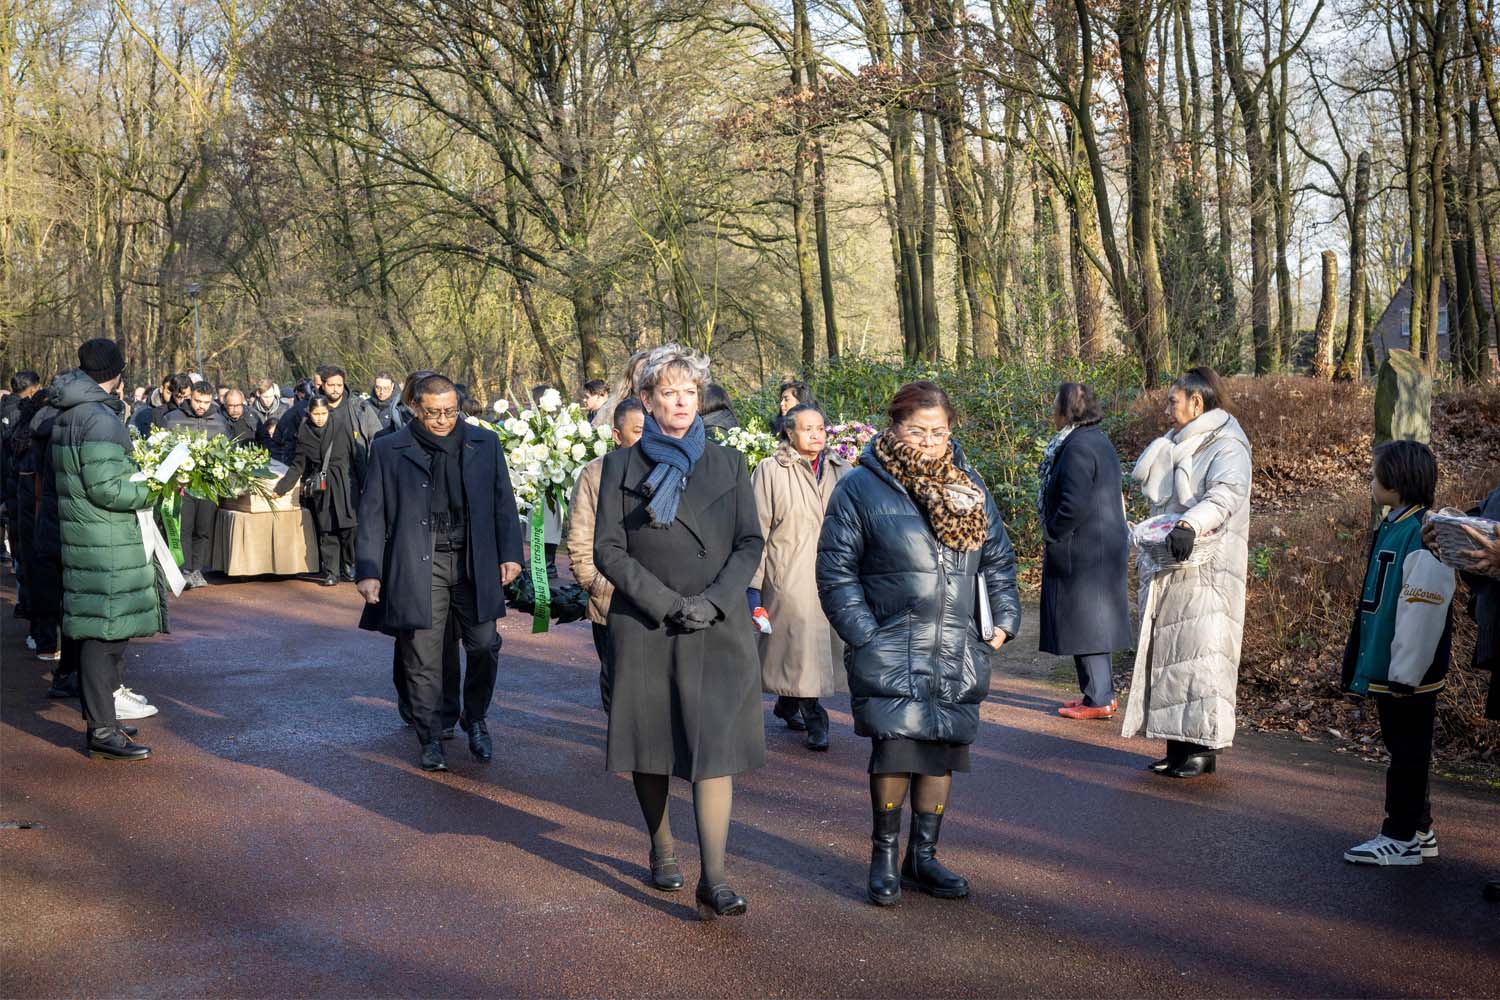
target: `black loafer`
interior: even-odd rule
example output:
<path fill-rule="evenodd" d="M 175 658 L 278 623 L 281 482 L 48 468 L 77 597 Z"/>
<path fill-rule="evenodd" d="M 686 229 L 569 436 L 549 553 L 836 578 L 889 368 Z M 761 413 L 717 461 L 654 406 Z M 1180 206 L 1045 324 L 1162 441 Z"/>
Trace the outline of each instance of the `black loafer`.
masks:
<path fill-rule="evenodd" d="M 710 886 L 700 882 L 696 891 L 697 908 L 700 917 L 707 920 L 716 917 L 744 915 L 747 911 L 747 904 L 744 898 L 740 896 L 726 883 Z"/>
<path fill-rule="evenodd" d="M 807 726 L 802 717 L 799 699 L 783 696 L 779 696 L 773 708 L 773 715 L 783 720 L 787 729 L 796 732 L 806 731 Z"/>
<path fill-rule="evenodd" d="M 336 575 L 325 575 L 318 580 L 319 584 L 324 587 L 336 587 L 339 581 Z"/>
<path fill-rule="evenodd" d="M 147 759 L 151 754 L 151 750 L 147 747 L 132 742 L 124 731 L 119 726 L 97 728 L 89 731 L 87 742 L 88 755 L 94 759 L 132 762 Z"/>
<path fill-rule="evenodd" d="M 423 746 L 421 756 L 421 767 L 424 771 L 439 772 L 447 772 L 448 768 L 445 755 L 440 741 L 433 740 Z"/>
<path fill-rule="evenodd" d="M 471 753 L 476 759 L 485 762 L 491 761 L 493 754 L 492 741 L 484 720 L 468 720 L 461 717 L 458 723 L 468 735 L 468 742 Z"/>
<path fill-rule="evenodd" d="M 1174 766 L 1174 761 L 1169 757 L 1165 757 L 1149 764 L 1146 769 L 1149 771 L 1157 773 L 1164 773 Z"/>
<path fill-rule="evenodd" d="M 684 885 L 684 878 L 679 864 L 674 854 L 659 859 L 653 850 L 650 856 L 649 865 L 652 885 L 659 890 L 670 892 L 680 890 Z"/>

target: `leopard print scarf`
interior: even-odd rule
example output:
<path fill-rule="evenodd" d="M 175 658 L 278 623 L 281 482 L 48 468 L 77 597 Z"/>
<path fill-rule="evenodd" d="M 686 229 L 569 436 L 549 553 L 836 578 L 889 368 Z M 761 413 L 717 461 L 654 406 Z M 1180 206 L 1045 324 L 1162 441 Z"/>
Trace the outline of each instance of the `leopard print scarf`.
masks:
<path fill-rule="evenodd" d="M 872 448 L 876 457 L 926 514 L 937 538 L 946 547 L 960 552 L 975 551 L 982 547 L 989 533 L 984 494 L 965 473 L 954 465 L 951 451 L 936 459 L 926 458 L 913 446 L 899 439 L 889 428 L 876 439 Z"/>

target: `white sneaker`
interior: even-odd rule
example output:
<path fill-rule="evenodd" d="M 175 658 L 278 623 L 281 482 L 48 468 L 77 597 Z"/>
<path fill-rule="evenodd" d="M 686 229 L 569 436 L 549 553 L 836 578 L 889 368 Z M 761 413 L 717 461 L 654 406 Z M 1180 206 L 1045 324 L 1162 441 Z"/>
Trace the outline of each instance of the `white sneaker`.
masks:
<path fill-rule="evenodd" d="M 51 651 L 53 652 L 37 653 L 37 659 L 46 662 L 55 662 L 60 661 L 61 657 L 60 651 Z"/>
<path fill-rule="evenodd" d="M 124 688 L 116 690 L 114 694 L 115 712 L 118 720 L 135 720 L 147 718 L 158 714 L 157 707 L 124 693 Z"/>
<path fill-rule="evenodd" d="M 1418 831 L 1416 836 L 1421 850 L 1421 856 L 1425 859 L 1433 859 L 1439 856 L 1438 844 L 1434 828 L 1426 831 Z"/>
<path fill-rule="evenodd" d="M 36 652 L 36 644 L 35 640 L 32 636 L 28 635 L 25 640 L 26 646 L 29 651 Z"/>
<path fill-rule="evenodd" d="M 1384 866 L 1419 866 L 1423 859 L 1422 841 L 1419 835 L 1408 841 L 1397 841 L 1381 833 L 1374 838 L 1345 852 L 1343 858 L 1350 863 Z M 1437 847 L 1434 840 L 1433 851 Z"/>
<path fill-rule="evenodd" d="M 117 698 L 122 696 L 130 699 L 141 705 L 149 705 L 150 703 L 146 697 L 125 686 L 121 686 L 114 693 Z"/>

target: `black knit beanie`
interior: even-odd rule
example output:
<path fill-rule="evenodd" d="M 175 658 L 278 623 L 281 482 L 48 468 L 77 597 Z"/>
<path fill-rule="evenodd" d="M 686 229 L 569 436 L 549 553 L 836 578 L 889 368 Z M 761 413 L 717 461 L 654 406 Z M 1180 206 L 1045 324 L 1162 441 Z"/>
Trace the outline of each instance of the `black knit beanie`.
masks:
<path fill-rule="evenodd" d="M 105 338 L 97 338 L 86 341 L 78 349 L 79 367 L 99 384 L 109 381 L 122 373 L 125 366 L 125 358 L 116 342 Z"/>

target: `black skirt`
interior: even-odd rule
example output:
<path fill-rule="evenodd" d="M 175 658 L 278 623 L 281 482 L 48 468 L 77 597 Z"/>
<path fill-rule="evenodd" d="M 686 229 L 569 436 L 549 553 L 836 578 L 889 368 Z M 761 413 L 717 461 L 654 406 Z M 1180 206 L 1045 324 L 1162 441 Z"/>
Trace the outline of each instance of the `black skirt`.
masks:
<path fill-rule="evenodd" d="M 894 774 L 905 773 L 932 776 L 943 776 L 950 772 L 968 772 L 970 768 L 969 745 L 894 737 L 872 739 L 872 750 L 868 771 L 872 774 Z"/>

